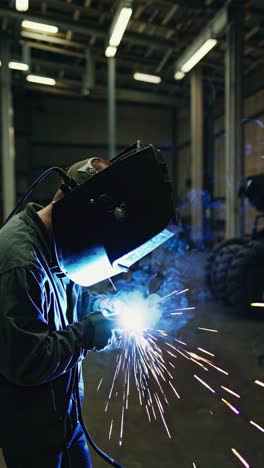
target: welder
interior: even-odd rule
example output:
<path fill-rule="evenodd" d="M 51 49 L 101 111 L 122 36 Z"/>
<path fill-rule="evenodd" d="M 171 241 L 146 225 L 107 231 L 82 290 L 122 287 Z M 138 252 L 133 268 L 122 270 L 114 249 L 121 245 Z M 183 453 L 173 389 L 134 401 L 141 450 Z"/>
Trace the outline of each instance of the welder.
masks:
<path fill-rule="evenodd" d="M 56 468 L 61 466 L 87 468 L 92 466 L 81 420 L 80 402 L 83 396 L 81 362 L 89 350 L 101 351 L 108 346 L 117 324 L 113 318 L 107 318 L 100 312 L 87 313 L 89 300 L 86 287 L 126 270 L 138 259 L 173 235 L 165 227 L 171 218 L 173 212 L 171 192 L 164 166 L 157 152 L 150 147 L 130 149 L 112 160 L 111 164 L 99 158 L 86 159 L 75 164 L 66 173 L 59 168 L 52 168 L 62 173 L 63 181 L 50 204 L 45 207 L 30 202 L 19 214 L 11 214 L 0 233 L 0 443 L 8 468 Z M 134 186 L 133 175 L 137 175 L 137 186 Z"/>
<path fill-rule="evenodd" d="M 70 457 L 72 467 L 91 467 L 90 457 L 83 431 L 78 420 L 76 398 L 73 389 L 73 369 L 86 355 L 87 351 L 92 349 L 101 350 L 106 346 L 114 328 L 114 324 L 100 313 L 93 313 L 83 317 L 85 294 L 81 294 L 82 287 L 72 282 L 56 268 L 54 248 L 52 244 L 53 227 L 52 222 L 52 207 L 63 195 L 63 191 L 59 189 L 52 202 L 44 208 L 30 202 L 22 213 L 13 217 L 0 232 L 0 300 L 1 304 L 0 321 L 0 444 L 8 467 L 20 468 L 33 467 L 59 467 L 63 457 Z M 86 161 L 76 164 L 68 171 L 77 182 L 82 183 L 92 174 L 105 168 L 109 163 L 96 158 L 90 161 L 88 172 L 78 170 Z M 82 387 L 81 369 L 79 369 L 79 386 Z"/>

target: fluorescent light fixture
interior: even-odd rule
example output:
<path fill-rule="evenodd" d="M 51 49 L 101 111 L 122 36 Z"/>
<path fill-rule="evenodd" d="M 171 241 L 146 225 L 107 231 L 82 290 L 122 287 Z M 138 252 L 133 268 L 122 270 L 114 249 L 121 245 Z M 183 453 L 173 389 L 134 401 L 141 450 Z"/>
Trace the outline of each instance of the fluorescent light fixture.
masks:
<path fill-rule="evenodd" d="M 181 68 L 181 71 L 185 73 L 189 72 L 212 48 L 217 44 L 217 40 L 215 39 L 208 39 L 193 55 Z"/>
<path fill-rule="evenodd" d="M 29 0 L 16 0 L 15 6 L 17 11 L 27 11 L 29 7 Z"/>
<path fill-rule="evenodd" d="M 55 79 L 50 78 L 42 76 L 34 75 L 29 75 L 26 77 L 27 81 L 34 83 L 43 84 L 53 86 L 57 85 Z"/>
<path fill-rule="evenodd" d="M 135 80 L 147 82 L 151 83 L 158 84 L 161 82 L 161 77 L 156 75 L 147 74 L 143 73 L 137 73 L 139 72 L 135 73 L 134 73 L 133 77 Z"/>
<path fill-rule="evenodd" d="M 120 10 L 120 11 L 119 15 L 115 23 L 114 28 L 109 41 L 109 45 L 115 47 L 117 47 L 120 43 L 132 13 L 132 8 L 124 7 Z"/>
<path fill-rule="evenodd" d="M 180 70 L 176 72 L 174 76 L 174 77 L 176 80 L 180 80 L 184 78 L 185 74 L 183 71 Z"/>
<path fill-rule="evenodd" d="M 105 56 L 109 58 L 114 57 L 116 53 L 117 49 L 117 48 L 112 46 L 108 46 L 105 51 Z"/>
<path fill-rule="evenodd" d="M 29 70 L 29 66 L 25 63 L 14 61 L 10 61 L 8 65 L 10 69 L 16 70 L 27 71 Z"/>
<path fill-rule="evenodd" d="M 34 30 L 42 32 L 53 33 L 55 33 L 54 34 L 58 32 L 58 27 L 42 23 L 39 23 L 26 20 L 23 20 L 22 23 L 22 27 L 25 28 Z"/>
<path fill-rule="evenodd" d="M 264 303 L 258 302 L 254 302 L 256 303 L 251 303 L 251 306 L 254 307 L 260 307 L 264 308 Z"/>

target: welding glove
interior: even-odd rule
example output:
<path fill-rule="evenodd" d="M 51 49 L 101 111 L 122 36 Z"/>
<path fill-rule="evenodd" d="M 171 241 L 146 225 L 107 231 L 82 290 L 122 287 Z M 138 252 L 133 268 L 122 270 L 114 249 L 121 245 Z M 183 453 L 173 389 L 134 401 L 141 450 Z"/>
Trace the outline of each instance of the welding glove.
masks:
<path fill-rule="evenodd" d="M 114 329 L 118 327 L 115 320 L 111 318 L 107 318 L 101 311 L 94 311 L 89 314 L 82 319 L 81 322 L 84 326 L 84 347 L 88 350 L 94 350 L 99 351 L 105 348 L 109 343 L 112 337 Z"/>

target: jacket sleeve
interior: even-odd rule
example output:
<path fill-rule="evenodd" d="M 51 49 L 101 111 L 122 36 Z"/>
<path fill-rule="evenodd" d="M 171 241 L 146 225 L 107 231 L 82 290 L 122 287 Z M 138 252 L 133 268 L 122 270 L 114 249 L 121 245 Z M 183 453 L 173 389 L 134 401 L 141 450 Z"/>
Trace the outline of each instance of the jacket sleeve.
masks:
<path fill-rule="evenodd" d="M 30 386 L 42 384 L 61 375 L 70 369 L 84 357 L 83 350 L 83 345 L 85 334 L 84 324 L 77 322 L 68 326 L 62 331 L 51 331 L 47 321 L 47 314 L 45 310 L 45 294 L 37 273 L 28 269 L 18 267 L 1 275 L 0 280 L 0 372 L 9 382 L 19 385 Z"/>

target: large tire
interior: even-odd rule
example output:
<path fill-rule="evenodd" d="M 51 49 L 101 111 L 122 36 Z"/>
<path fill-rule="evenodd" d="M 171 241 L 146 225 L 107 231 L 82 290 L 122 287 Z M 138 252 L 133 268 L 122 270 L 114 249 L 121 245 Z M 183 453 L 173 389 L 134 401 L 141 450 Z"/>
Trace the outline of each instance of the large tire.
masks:
<path fill-rule="evenodd" d="M 233 259 L 229 268 L 227 280 L 227 293 L 229 302 L 237 311 L 249 311 L 251 302 L 264 302 L 264 241 L 254 240 L 242 247 Z"/>
<path fill-rule="evenodd" d="M 216 256 L 213 264 L 211 268 L 211 290 L 215 298 L 225 304 L 230 306 L 229 296 L 227 293 L 227 281 L 229 269 L 231 264 L 233 260 L 244 245 L 239 243 L 229 243 L 219 250 Z"/>
<path fill-rule="evenodd" d="M 206 284 L 208 288 L 214 296 L 214 294 L 212 280 L 212 267 L 215 261 L 215 259 L 219 252 L 224 248 L 230 245 L 238 245 L 240 246 L 246 243 L 246 241 L 242 239 L 236 238 L 232 239 L 225 240 L 216 245 L 214 248 L 207 257 L 205 264 L 205 276 Z"/>

